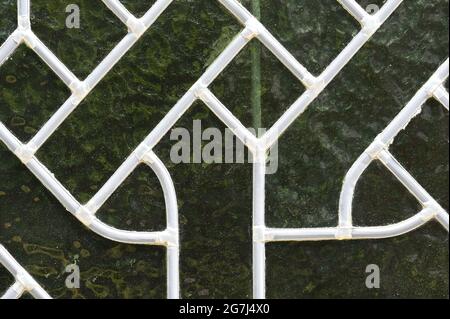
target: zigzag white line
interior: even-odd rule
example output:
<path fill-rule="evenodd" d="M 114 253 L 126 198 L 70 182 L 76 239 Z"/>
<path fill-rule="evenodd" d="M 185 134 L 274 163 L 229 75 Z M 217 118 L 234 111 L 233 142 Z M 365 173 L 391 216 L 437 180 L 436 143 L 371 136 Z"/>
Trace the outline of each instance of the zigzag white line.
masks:
<path fill-rule="evenodd" d="M 135 244 L 162 245 L 167 247 L 167 298 L 179 298 L 179 238 L 177 200 L 173 183 L 167 168 L 151 150 L 197 99 L 203 101 L 243 142 L 253 154 L 253 298 L 265 298 L 265 243 L 272 241 L 381 238 L 398 235 L 411 230 L 434 218 L 441 222 L 448 231 L 448 215 L 395 160 L 387 149 L 401 123 L 408 122 L 413 116 L 409 111 L 422 105 L 427 97 L 433 96 L 448 108 L 448 93 L 442 85 L 448 74 L 448 61 L 439 70 L 405 109 L 368 149 L 349 171 L 342 191 L 339 226 L 335 228 L 275 229 L 265 227 L 265 174 L 266 152 L 292 123 L 298 118 L 399 6 L 403 0 L 388 0 L 376 14 L 370 16 L 355 0 L 337 0 L 361 25 L 361 30 L 325 70 L 318 76 L 313 75 L 285 49 L 283 45 L 246 9 L 236 0 L 217 0 L 245 26 L 201 77 L 167 114 L 89 202 L 82 206 L 72 195 L 35 156 L 37 151 L 114 66 L 153 24 L 174 0 L 158 0 L 142 18 L 136 18 L 117 0 L 101 0 L 127 27 L 129 32 L 84 81 L 79 80 L 39 39 L 32 31 L 30 21 L 30 0 L 18 0 L 18 27 L 0 48 L 0 67 L 23 42 L 40 57 L 71 90 L 72 94 L 67 100 L 27 144 L 22 144 L 0 121 L 0 139 L 65 207 L 72 214 L 90 229 L 101 236 L 115 241 Z M 258 139 L 215 97 L 208 87 L 246 45 L 255 38 L 265 46 L 305 85 L 306 91 L 280 118 L 267 133 Z M 365 168 L 373 159 L 379 159 L 399 178 L 424 206 L 423 210 L 411 219 L 398 224 L 384 227 L 353 227 L 351 221 L 351 208 L 354 186 Z M 163 188 L 166 205 L 167 228 L 160 232 L 133 232 L 116 229 L 100 221 L 95 214 L 114 192 L 139 164 L 146 164 L 155 171 Z M 0 249 L 0 260 L 15 277 L 16 282 L 3 297 L 19 297 L 24 291 L 30 291 L 36 298 L 48 296 L 22 268 L 20 273 L 8 266 L 14 259 L 4 249 Z M 27 278 L 25 285 L 22 278 Z"/>

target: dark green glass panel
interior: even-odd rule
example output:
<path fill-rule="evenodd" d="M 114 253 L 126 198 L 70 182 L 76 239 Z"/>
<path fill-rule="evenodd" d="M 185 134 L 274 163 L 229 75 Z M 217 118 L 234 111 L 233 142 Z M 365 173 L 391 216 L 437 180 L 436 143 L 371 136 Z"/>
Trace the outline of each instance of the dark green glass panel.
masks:
<path fill-rule="evenodd" d="M 448 55 L 448 0 L 405 2 L 280 139 L 278 173 L 267 176 L 267 225 L 281 227 L 336 226 L 339 195 L 343 178 L 354 161 L 405 105 Z M 124 57 L 40 150 L 38 156 L 81 202 L 89 200 L 131 152 L 154 127 L 243 27 L 214 0 L 176 0 L 149 31 Z M 165 252 L 163 248 L 121 245 L 100 238 L 82 227 L 2 145 L 0 151 L 0 240 L 54 297 L 165 298 Z M 436 297 L 448 299 L 448 234 L 434 222 L 413 233 L 394 239 L 374 241 L 269 244 L 267 251 L 267 296 L 277 298 L 371 297 L 376 298 Z M 167 134 L 154 150 L 173 176 L 179 202 L 181 235 L 181 291 L 184 298 L 251 298 L 251 164 L 172 164 L 169 155 L 173 143 Z M 90 1 L 34 1 L 32 25 L 36 33 L 77 76 L 84 79 L 126 33 L 126 27 L 101 3 Z M 354 36 L 359 29 L 359 24 L 334 1 L 290 0 L 275 1 L 261 0 L 261 21 L 313 74 L 319 74 Z M 68 95 L 60 81 L 24 46 L 0 69 L 0 119 L 24 141 L 28 140 Z M 393 154 L 444 207 L 448 209 L 448 113 L 431 101 L 391 146 Z M 98 214 L 102 220 L 125 229 L 162 229 L 165 224 L 165 209 L 160 186 L 150 169 L 142 166 L 126 180 Z M 373 163 L 358 185 L 355 200 L 355 224 L 376 225 L 402 220 L 420 210 L 416 202 L 382 165 Z M 214 83 L 211 89 L 247 127 L 255 125 L 254 75 L 252 49 L 246 48 Z M 260 72 L 261 126 L 269 127 L 303 91 L 301 84 L 266 49 L 261 49 Z M 196 103 L 175 125 L 192 131 L 192 121 L 201 119 L 203 127 L 216 127 L 223 131 L 225 127 L 202 103 Z M 15 1 L 0 1 L 0 42 L 15 29 Z M 65 289 L 65 265 L 76 261 L 82 270 L 82 287 L 78 292 Z M 78 2 L 81 9 L 81 29 L 65 29 L 65 5 Z M 381 271 L 381 289 L 369 290 L 364 286 L 367 264 L 379 264 Z M 153 1 L 122 1 L 137 16 L 144 14 Z M 6 288 L 13 280 L 0 269 L 0 289 Z M 26 124 L 17 127 L 9 125 L 15 115 L 24 118 Z M 381 1 L 359 1 L 365 8 L 370 4 L 382 5 Z M 21 74 L 27 75 L 13 84 L 7 82 Z M 46 78 L 45 90 L 38 87 L 42 77 Z M 21 109 L 22 115 L 13 114 L 14 105 Z M 250 8 L 250 1 L 242 1 Z"/>

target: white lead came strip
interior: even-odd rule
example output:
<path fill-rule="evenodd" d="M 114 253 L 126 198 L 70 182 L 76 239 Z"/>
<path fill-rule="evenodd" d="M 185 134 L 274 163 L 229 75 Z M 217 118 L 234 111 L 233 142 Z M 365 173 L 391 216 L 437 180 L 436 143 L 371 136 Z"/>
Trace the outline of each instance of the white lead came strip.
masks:
<path fill-rule="evenodd" d="M 12 299 L 19 298 L 26 292 L 30 293 L 33 297 L 41 299 L 52 299 L 48 294 L 32 277 L 12 256 L 6 249 L 3 245 L 0 245 L 0 264 L 4 266 L 10 273 L 14 275 L 16 281 L 6 292 L 1 298 L 4 299 Z"/>
<path fill-rule="evenodd" d="M 448 93 L 442 84 L 448 76 L 448 59 L 391 124 L 360 157 L 347 174 L 341 195 L 338 228 L 273 229 L 265 227 L 265 176 L 267 152 L 283 133 L 308 107 L 389 17 L 403 1 L 399 0 L 388 0 L 376 14 L 370 16 L 355 0 L 337 0 L 361 25 L 361 30 L 323 72 L 318 76 L 313 75 L 245 8 L 236 0 L 217 0 L 239 20 L 244 28 L 231 42 L 200 78 L 167 114 L 89 202 L 83 206 L 72 195 L 36 157 L 36 153 L 55 131 L 168 7 L 174 0 L 157 0 L 142 18 L 136 18 L 117 0 L 101 0 L 128 28 L 128 33 L 84 81 L 80 81 L 39 39 L 31 30 L 30 17 L 30 0 L 18 0 L 18 29 L 0 46 L 0 67 L 23 42 L 38 55 L 61 79 L 73 93 L 27 144 L 22 144 L 0 121 L 0 139 L 65 207 L 71 213 L 88 228 L 101 236 L 117 242 L 148 245 L 159 245 L 167 247 L 167 298 L 180 298 L 179 277 L 179 235 L 177 199 L 172 179 L 166 167 L 152 151 L 154 147 L 196 100 L 201 100 L 236 134 L 254 155 L 253 172 L 253 298 L 265 298 L 265 243 L 275 241 L 340 240 L 378 238 L 384 238 L 401 235 L 414 229 L 433 219 L 438 220 L 448 231 L 449 215 L 414 179 L 395 159 L 388 151 L 388 147 L 400 130 L 406 126 L 428 98 L 434 97 L 448 109 Z M 207 88 L 252 39 L 257 39 L 271 51 L 306 87 L 306 91 L 261 138 L 256 138 Z M 102 222 L 94 215 L 133 171 L 142 163 L 154 170 L 163 188 L 166 207 L 167 229 L 161 232 L 134 232 L 117 229 Z M 353 195 L 356 183 L 364 171 L 373 160 L 380 160 L 408 189 L 423 204 L 423 210 L 411 218 L 394 225 L 375 227 L 354 227 L 351 220 Z M 11 257 L 4 247 L 0 245 L 0 261 L 14 276 L 16 281 L 3 298 L 18 298 L 27 291 L 37 298 L 50 298 L 38 283 Z"/>

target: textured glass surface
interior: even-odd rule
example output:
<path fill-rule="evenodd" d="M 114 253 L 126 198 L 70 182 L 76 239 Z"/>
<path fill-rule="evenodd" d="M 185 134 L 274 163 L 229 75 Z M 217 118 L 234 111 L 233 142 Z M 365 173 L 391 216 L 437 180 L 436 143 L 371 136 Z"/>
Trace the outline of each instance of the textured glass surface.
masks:
<path fill-rule="evenodd" d="M 336 226 L 338 203 L 343 178 L 354 161 L 448 56 L 448 0 L 415 0 L 405 2 L 352 60 L 322 94 L 279 140 L 279 172 L 267 177 L 266 219 L 270 227 L 303 227 Z M 139 42 L 133 47 L 40 150 L 37 156 L 82 203 L 89 200 L 239 31 L 242 26 L 215 0 L 175 0 Z M 165 250 L 161 248 L 118 244 L 99 237 L 77 222 L 16 158 L 1 143 L 0 148 L 0 241 L 54 298 L 164 298 L 166 289 L 165 268 Z M 365 241 L 267 244 L 267 295 L 274 298 L 379 297 L 431 297 L 448 298 L 448 235 L 438 224 L 432 223 L 415 232 L 395 239 Z M 181 292 L 183 298 L 250 298 L 252 281 L 251 246 L 252 164 L 173 164 L 168 156 L 173 142 L 166 136 L 154 150 L 171 172 L 177 190 L 181 232 Z M 98 0 L 32 0 L 32 27 L 41 40 L 82 80 L 126 34 L 126 27 Z M 358 32 L 360 25 L 334 0 L 261 0 L 261 20 L 289 51 L 314 74 L 319 74 Z M 35 54 L 23 46 L 0 69 L 0 120 L 24 142 L 28 141 L 70 94 L 69 90 Z M 447 211 L 449 207 L 448 114 L 439 104 L 430 102 L 392 146 L 392 152 L 400 161 Z M 131 175 L 98 213 L 102 220 L 117 227 L 135 230 L 163 230 L 165 223 L 163 195 L 156 177 L 149 168 L 142 166 Z M 358 184 L 353 218 L 357 225 L 382 225 L 400 221 L 417 213 L 419 206 L 413 197 L 381 166 L 373 164 Z M 261 71 L 262 127 L 269 128 L 305 89 L 268 50 L 261 48 Z M 252 113 L 252 47 L 247 47 L 212 85 L 211 90 L 248 128 L 255 123 Z M 192 130 L 193 119 L 201 119 L 203 127 L 226 128 L 202 103 L 196 103 L 175 125 Z M 0 0 L 0 42 L 15 29 L 15 0 Z M 65 287 L 65 266 L 76 262 L 81 268 L 81 288 L 73 291 Z M 73 2 L 81 7 L 81 29 L 65 28 L 65 7 Z M 367 264 L 378 264 L 381 270 L 381 289 L 368 290 L 365 285 Z M 122 2 L 140 17 L 154 1 L 128 0 Z M 0 292 L 14 280 L 0 268 Z M 359 1 L 363 6 L 384 1 Z M 242 2 L 251 9 L 250 1 Z"/>

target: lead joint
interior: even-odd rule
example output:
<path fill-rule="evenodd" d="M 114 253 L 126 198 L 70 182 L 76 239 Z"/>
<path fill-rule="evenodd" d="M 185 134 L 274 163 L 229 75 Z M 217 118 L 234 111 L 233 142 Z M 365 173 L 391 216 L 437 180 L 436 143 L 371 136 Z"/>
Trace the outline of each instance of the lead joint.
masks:
<path fill-rule="evenodd" d="M 247 132 L 245 129 L 242 133 L 246 135 L 245 136 L 244 144 L 248 147 L 249 151 L 253 153 L 257 151 L 256 150 L 259 144 L 259 139 L 252 134 Z"/>
<path fill-rule="evenodd" d="M 18 44 L 22 43 L 24 40 L 24 32 L 21 30 L 15 30 L 11 36 L 14 41 Z"/>
<path fill-rule="evenodd" d="M 429 98 L 433 97 L 437 89 L 441 86 L 444 81 L 438 78 L 433 78 L 435 79 L 432 79 L 428 86 L 427 91 L 428 96 Z"/>
<path fill-rule="evenodd" d="M 28 145 L 22 145 L 14 151 L 15 155 L 19 158 L 24 165 L 26 165 L 33 159 L 36 152 L 36 149 Z"/>
<path fill-rule="evenodd" d="M 142 143 L 137 147 L 133 153 L 140 162 L 147 160 L 151 163 L 155 160 L 154 159 L 150 159 L 150 155 L 149 154 L 152 150 L 149 146 L 144 143 Z"/>
<path fill-rule="evenodd" d="M 35 286 L 35 282 L 31 276 L 28 273 L 24 272 L 20 272 L 16 274 L 16 279 L 18 283 L 20 283 L 25 291 L 29 291 L 33 290 Z"/>
<path fill-rule="evenodd" d="M 81 206 L 75 214 L 76 217 L 87 227 L 89 227 L 92 223 L 94 219 L 94 215 L 87 207 L 83 206 Z"/>
<path fill-rule="evenodd" d="M 155 161 L 155 154 L 151 151 L 149 151 L 142 156 L 142 161 L 146 162 L 144 163 L 153 164 Z"/>
<path fill-rule="evenodd" d="M 306 86 L 309 91 L 317 97 L 324 89 L 325 88 L 325 84 L 324 80 L 317 78 L 312 75 L 310 75 L 304 79 Z"/>
<path fill-rule="evenodd" d="M 381 140 L 378 136 L 366 150 L 365 153 L 369 155 L 372 159 L 377 159 L 380 153 L 388 148 L 388 145 L 382 141 Z"/>
<path fill-rule="evenodd" d="M 367 15 L 362 21 L 362 30 L 364 34 L 368 37 L 371 37 L 380 27 L 382 23 L 381 22 L 377 16 L 373 15 Z"/>
<path fill-rule="evenodd" d="M 178 239 L 178 230 L 173 228 L 167 228 L 162 234 L 160 237 L 160 241 L 166 246 L 169 247 L 177 247 L 179 246 Z"/>
<path fill-rule="evenodd" d="M 128 28 L 129 32 L 133 33 L 137 38 L 141 37 L 145 32 L 147 28 L 145 24 L 141 20 L 134 17 L 131 17 L 126 23 L 126 24 Z"/>
<path fill-rule="evenodd" d="M 208 94 L 207 96 L 208 90 L 208 89 L 206 85 L 202 82 L 198 82 L 195 86 L 193 90 L 193 92 L 196 98 L 201 100 L 203 101 L 207 101 L 208 99 Z"/>
<path fill-rule="evenodd" d="M 76 104 L 80 103 L 85 97 L 89 94 L 90 90 L 89 86 L 84 82 L 78 81 L 80 80 L 76 80 L 69 85 L 69 87 L 71 90 Z"/>
<path fill-rule="evenodd" d="M 265 164 L 267 160 L 267 150 L 259 145 L 256 145 L 253 152 L 254 156 L 254 163 L 258 163 L 260 164 L 264 163 Z"/>
<path fill-rule="evenodd" d="M 421 213 L 421 219 L 425 222 L 427 222 L 436 217 L 439 212 L 443 210 L 441 206 L 437 203 L 433 201 L 431 201 L 424 204 L 424 209 Z"/>
<path fill-rule="evenodd" d="M 260 30 L 261 26 L 260 22 L 255 18 L 250 18 L 245 24 L 246 27 L 243 34 L 244 38 L 248 40 L 251 40 L 256 37 L 260 34 Z"/>
<path fill-rule="evenodd" d="M 259 242 L 259 243 L 268 241 L 267 240 L 266 235 L 266 230 L 265 226 L 254 226 L 253 229 L 253 242 Z"/>
<path fill-rule="evenodd" d="M 352 231 L 354 229 L 350 226 L 341 227 L 343 226 L 336 228 L 335 238 L 338 240 L 348 240 L 353 238 Z"/>

